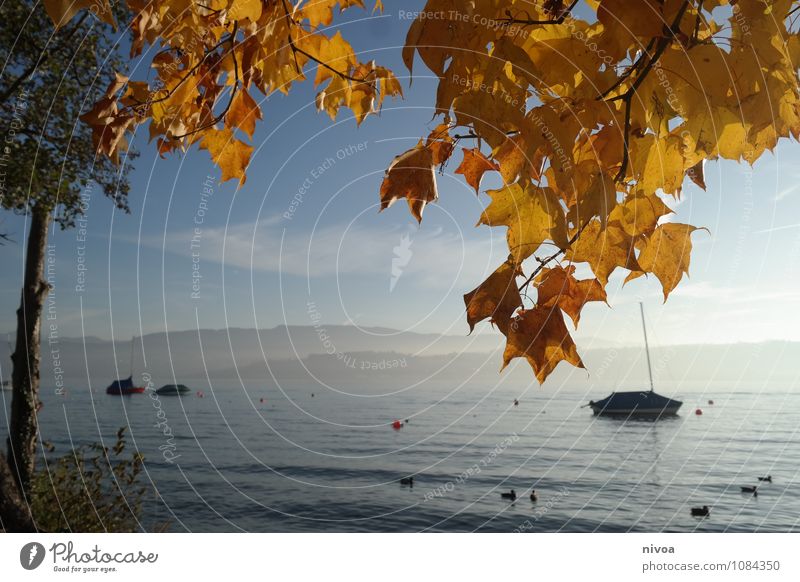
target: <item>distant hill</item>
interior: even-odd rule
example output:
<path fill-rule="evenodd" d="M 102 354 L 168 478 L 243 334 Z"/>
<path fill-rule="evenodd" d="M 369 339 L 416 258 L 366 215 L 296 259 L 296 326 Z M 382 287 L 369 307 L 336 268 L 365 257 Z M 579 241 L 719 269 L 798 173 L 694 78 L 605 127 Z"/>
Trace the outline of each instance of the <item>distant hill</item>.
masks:
<path fill-rule="evenodd" d="M 465 336 L 422 334 L 387 329 L 332 326 L 281 326 L 266 330 L 242 329 L 186 331 L 150 334 L 135 342 L 134 373 L 149 372 L 157 384 L 177 380 L 204 384 L 207 377 L 218 384 L 233 385 L 240 381 L 269 385 L 284 381 L 321 381 L 342 389 L 355 386 L 359 392 L 385 392 L 412 384 L 439 381 L 457 385 L 463 382 L 493 385 L 500 381 L 522 386 L 535 383 L 526 362 L 519 360 L 501 375 L 502 339 L 490 333 Z M 705 389 L 720 383 L 737 390 L 756 391 L 767 385 L 793 388 L 800 379 L 800 342 L 768 342 L 749 344 L 666 346 L 651 349 L 657 387 L 677 386 L 681 390 Z M 89 377 L 94 388 L 101 389 L 118 376 L 128 377 L 130 366 L 130 340 L 113 342 L 96 338 L 61 338 L 56 346 L 42 345 L 42 385 L 53 386 L 55 355 L 60 361 L 65 379 L 75 388 L 86 388 Z M 588 371 L 561 364 L 547 383 L 547 387 L 576 386 L 643 388 L 647 386 L 647 371 L 642 347 L 610 347 L 580 350 Z M 9 345 L 0 344 L 0 363 L 4 380 L 10 377 Z"/>

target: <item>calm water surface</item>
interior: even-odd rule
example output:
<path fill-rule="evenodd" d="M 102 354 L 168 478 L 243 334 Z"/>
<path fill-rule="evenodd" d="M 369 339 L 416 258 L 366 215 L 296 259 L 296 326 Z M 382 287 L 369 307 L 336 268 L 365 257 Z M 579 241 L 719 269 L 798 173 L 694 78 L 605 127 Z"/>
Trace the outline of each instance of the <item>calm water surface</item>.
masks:
<path fill-rule="evenodd" d="M 680 418 L 656 422 L 624 422 L 593 417 L 584 405 L 589 396 L 577 391 L 528 389 L 515 408 L 510 391 L 433 384 L 382 397 L 350 396 L 290 382 L 280 389 L 234 386 L 204 388 L 205 397 L 163 397 L 156 403 L 147 394 L 122 398 L 75 388 L 62 397 L 45 388 L 41 417 L 44 435 L 62 455 L 74 444 L 113 439 L 120 426 L 129 426 L 129 442 L 145 455 L 146 474 L 159 492 L 148 501 L 143 529 L 168 520 L 171 531 L 605 531 L 797 531 L 800 510 L 798 490 L 800 395 L 779 386 L 767 392 L 663 392 L 685 400 Z M 156 404 L 174 435 L 176 462 L 166 463 L 159 449 L 168 442 L 159 427 Z M 738 486 L 756 484 L 756 476 L 772 474 L 774 483 L 761 486 L 757 498 L 740 494 Z M 712 506 L 710 519 L 691 518 L 689 508 L 694 505 Z M 515 503 L 500 498 L 500 493 L 513 488 L 520 497 Z M 401 487 L 398 480 L 414 474 L 414 488 Z M 391 429 L 394 419 L 410 420 L 400 431 Z M 11 395 L 2 393 L 3 424 Z M 533 486 L 540 495 L 536 505 L 526 495 Z M 698 405 L 705 414 L 693 414 Z"/>

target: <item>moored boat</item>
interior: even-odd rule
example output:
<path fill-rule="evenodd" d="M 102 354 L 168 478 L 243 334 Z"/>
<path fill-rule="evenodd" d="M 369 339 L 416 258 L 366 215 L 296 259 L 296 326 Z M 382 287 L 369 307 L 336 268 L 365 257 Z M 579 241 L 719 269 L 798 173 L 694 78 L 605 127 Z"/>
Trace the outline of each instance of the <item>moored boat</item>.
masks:
<path fill-rule="evenodd" d="M 161 395 L 181 395 L 186 394 L 191 392 L 190 388 L 182 384 L 167 384 L 156 390 L 156 394 Z"/>
<path fill-rule="evenodd" d="M 619 392 L 615 392 L 600 401 L 591 401 L 587 404 L 593 411 L 595 415 L 623 418 L 638 418 L 657 419 L 663 417 L 676 416 L 683 402 L 655 393 L 643 306 L 640 302 L 640 308 L 650 384 L 650 390 Z"/>
<path fill-rule="evenodd" d="M 129 395 L 142 393 L 146 390 L 144 386 L 135 386 L 133 380 L 133 362 L 135 338 L 132 338 L 131 343 L 130 370 L 131 370 L 130 375 L 127 379 L 118 379 L 111 383 L 106 389 L 106 394 L 113 395 Z"/>
<path fill-rule="evenodd" d="M 128 378 L 120 380 L 116 380 L 109 385 L 106 390 L 106 393 L 112 395 L 124 395 L 144 393 L 146 387 L 140 386 L 134 386 L 132 376 Z"/>

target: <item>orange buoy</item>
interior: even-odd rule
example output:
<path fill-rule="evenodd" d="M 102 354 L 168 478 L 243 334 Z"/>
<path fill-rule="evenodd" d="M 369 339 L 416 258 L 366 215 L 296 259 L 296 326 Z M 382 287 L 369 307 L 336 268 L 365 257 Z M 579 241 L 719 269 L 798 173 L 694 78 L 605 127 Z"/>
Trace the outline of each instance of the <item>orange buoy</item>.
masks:
<path fill-rule="evenodd" d="M 395 420 L 392 424 L 392 428 L 395 430 L 399 430 L 401 429 L 403 425 L 400 420 Z"/>
<path fill-rule="evenodd" d="M 695 410 L 695 415 L 699 416 L 703 414 L 703 411 L 699 408 Z"/>

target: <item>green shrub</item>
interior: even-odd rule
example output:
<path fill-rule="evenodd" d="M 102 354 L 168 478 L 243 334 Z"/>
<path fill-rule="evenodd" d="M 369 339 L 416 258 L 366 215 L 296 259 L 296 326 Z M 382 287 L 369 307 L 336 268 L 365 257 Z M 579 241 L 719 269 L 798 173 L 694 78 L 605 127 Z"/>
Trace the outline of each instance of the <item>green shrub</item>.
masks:
<path fill-rule="evenodd" d="M 79 447 L 67 454 L 54 460 L 46 460 L 43 468 L 36 473 L 31 488 L 31 504 L 37 527 L 41 530 L 51 532 L 131 532 L 143 529 L 140 520 L 143 499 L 149 488 L 139 483 L 143 465 L 143 456 L 137 452 L 125 456 L 124 427 L 118 431 L 116 444 L 110 449 L 98 444 Z"/>

